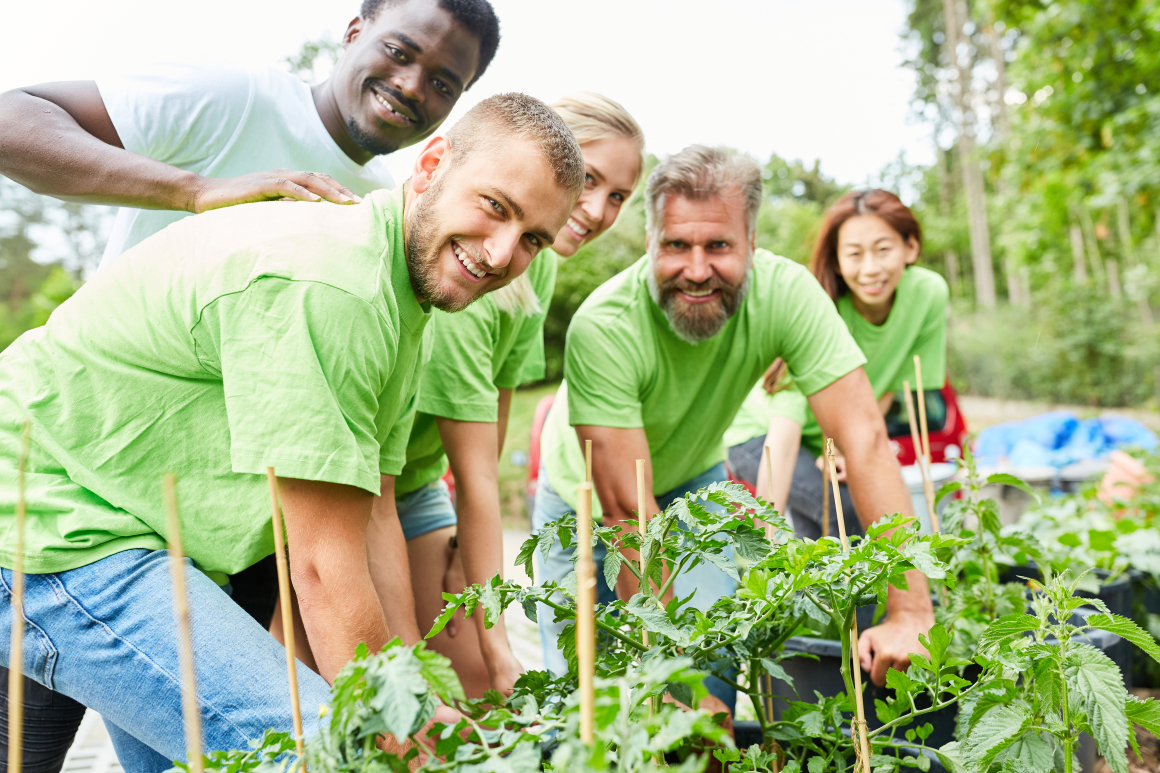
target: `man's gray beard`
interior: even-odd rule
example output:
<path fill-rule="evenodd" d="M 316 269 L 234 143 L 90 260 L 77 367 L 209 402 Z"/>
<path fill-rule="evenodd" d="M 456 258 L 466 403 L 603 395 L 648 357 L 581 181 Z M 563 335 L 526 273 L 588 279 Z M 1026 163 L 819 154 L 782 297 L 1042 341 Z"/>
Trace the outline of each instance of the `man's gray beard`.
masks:
<path fill-rule="evenodd" d="M 456 312 L 465 308 L 479 296 L 472 297 L 466 302 L 460 301 L 441 289 L 439 282 L 439 251 L 442 245 L 440 221 L 435 211 L 444 190 L 446 181 L 454 172 L 450 171 L 440 177 L 418 198 L 407 218 L 408 238 L 405 245 L 405 253 L 410 282 L 415 293 L 438 309 L 448 312 Z"/>
<path fill-rule="evenodd" d="M 689 305 L 684 314 L 679 310 L 676 285 L 661 287 L 657 282 L 651 259 L 647 275 L 648 289 L 653 300 L 664 314 L 673 333 L 686 342 L 695 345 L 716 335 L 743 304 L 749 290 L 750 271 L 748 266 L 740 286 L 735 289 L 717 285 L 721 292 L 720 300 L 711 304 Z"/>

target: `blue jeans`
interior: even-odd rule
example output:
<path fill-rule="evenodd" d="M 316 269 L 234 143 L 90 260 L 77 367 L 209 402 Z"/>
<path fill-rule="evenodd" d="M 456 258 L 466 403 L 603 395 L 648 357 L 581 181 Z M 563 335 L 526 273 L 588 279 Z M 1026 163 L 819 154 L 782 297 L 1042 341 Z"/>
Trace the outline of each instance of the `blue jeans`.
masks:
<path fill-rule="evenodd" d="M 673 582 L 674 594 L 681 598 L 694 594 L 691 605 L 700 610 L 705 611 L 721 597 L 734 595 L 735 582 L 717 567 L 703 563 L 695 569 L 681 573 Z M 558 644 L 558 638 L 566 623 L 553 623 L 554 611 L 541 604 L 537 614 L 545 667 L 557 675 L 567 673 L 567 663 Z M 550 485 L 545 468 L 541 465 L 531 524 L 535 530 L 572 512 L 572 508 L 564 502 Z M 571 558 L 574 548 L 563 549 L 558 542 L 550 549 L 546 560 L 537 549 L 535 556 L 536 582 L 562 581 L 573 569 Z M 657 497 L 657 503 L 663 509 L 676 499 L 716 482 L 728 480 L 724 466 L 720 463 L 704 473 Z M 597 602 L 605 605 L 616 600 L 616 592 L 604 581 L 602 567 L 606 552 L 604 546 L 598 543 L 594 549 L 593 557 L 596 564 Z M 736 703 L 736 691 L 715 677 L 709 677 L 705 682 L 711 693 L 720 699 L 733 711 Z M 701 502 L 708 510 L 721 511 L 720 506 L 707 502 Z"/>
<path fill-rule="evenodd" d="M 181 676 L 167 552 L 137 549 L 118 553 L 89 565 L 66 572 L 26 576 L 24 607 L 26 622 L 23 667 L 24 675 L 102 714 L 125 773 L 153 773 L 171 768 L 173 760 L 186 760 L 181 701 Z M 293 733 L 284 647 L 186 559 L 186 577 L 205 750 L 245 749 L 269 727 Z M 300 664 L 297 670 L 305 736 L 312 736 L 318 729 L 318 706 L 328 701 L 329 687 L 321 677 Z M 12 607 L 10 569 L 0 570 L 0 665 L 9 666 Z"/>
<path fill-rule="evenodd" d="M 396 498 L 396 508 L 405 540 L 410 541 L 424 534 L 443 528 L 457 525 L 457 515 L 447 484 L 440 479 Z"/>

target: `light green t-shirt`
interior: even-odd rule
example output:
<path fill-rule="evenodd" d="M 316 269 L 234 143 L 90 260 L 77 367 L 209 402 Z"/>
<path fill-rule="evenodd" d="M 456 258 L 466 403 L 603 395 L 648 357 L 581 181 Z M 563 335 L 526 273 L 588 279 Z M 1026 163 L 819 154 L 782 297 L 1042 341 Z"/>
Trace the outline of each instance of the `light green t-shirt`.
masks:
<path fill-rule="evenodd" d="M 424 369 L 419 391 L 418 410 L 407 448 L 407 462 L 395 485 L 396 496 L 405 495 L 440 478 L 446 471 L 448 464 L 436 423 L 436 417 L 473 422 L 496 422 L 498 418 L 498 391 L 544 378 L 543 326 L 555 286 L 559 258 L 555 252 L 545 249 L 527 268 L 528 279 L 540 303 L 541 313 L 535 315 L 511 314 L 499 309 L 492 295 L 485 296 L 460 312 L 449 313 L 434 310 L 427 334 L 427 348 L 433 354 Z"/>
<path fill-rule="evenodd" d="M 876 399 L 888 392 L 901 392 L 904 381 L 909 381 L 913 389 L 916 384 L 913 362 L 916 353 L 921 358 L 924 389 L 940 389 L 945 382 L 946 317 L 949 300 L 948 286 L 942 276 L 928 269 L 912 266 L 905 271 L 896 289 L 895 300 L 887 320 L 881 325 L 872 325 L 856 311 L 849 292 L 839 298 L 836 308 L 867 359 L 865 369 Z M 766 433 L 772 416 L 784 416 L 802 425 L 802 445 L 817 457 L 822 451 L 822 432 L 809 408 L 805 393 L 795 386 L 771 396 L 760 383 L 748 395 L 726 437 L 726 445 L 733 446 Z"/>
<path fill-rule="evenodd" d="M 649 443 L 655 494 L 663 494 L 726 459 L 722 437 L 753 384 L 779 355 L 792 365 L 804 390 L 813 393 L 860 366 L 865 360 L 819 284 L 800 264 L 758 249 L 754 256 L 748 298 L 717 335 L 694 346 L 678 337 L 649 293 L 646 280 L 650 261 L 645 257 L 598 288 L 579 308 L 568 329 L 565 353 L 565 378 L 546 423 L 542 443 L 550 484 L 569 505 L 575 507 L 576 488 L 584 477 L 583 455 L 573 425 L 585 424 L 619 428 L 644 428 Z"/>
<path fill-rule="evenodd" d="M 235 206 L 178 221 L 126 252 L 53 313 L 46 326 L 28 332 L 0 355 L 0 566 L 12 567 L 16 448 L 21 424 L 30 417 L 35 448 L 29 467 L 25 569 L 37 574 L 81 567 L 128 548 L 163 548 L 168 532 L 161 481 L 166 472 L 175 473 L 185 552 L 207 573 L 236 573 L 274 551 L 266 468 L 272 465 L 280 476 L 345 484 L 378 494 L 381 474 L 401 471 L 417 393 L 417 369 L 428 312 L 417 302 L 409 279 L 402 239 L 403 193 L 372 192 L 357 206 L 279 201 Z"/>

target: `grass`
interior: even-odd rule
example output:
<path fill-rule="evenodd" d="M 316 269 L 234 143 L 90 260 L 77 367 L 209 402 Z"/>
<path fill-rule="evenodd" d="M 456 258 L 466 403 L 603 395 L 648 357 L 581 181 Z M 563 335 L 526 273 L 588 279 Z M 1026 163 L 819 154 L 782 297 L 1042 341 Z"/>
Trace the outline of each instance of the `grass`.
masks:
<path fill-rule="evenodd" d="M 528 459 L 531 433 L 536 405 L 545 396 L 554 394 L 558 388 L 558 382 L 515 391 L 513 398 L 504 446 L 499 463 L 499 482 L 503 527 L 527 530 L 530 526 L 530 515 L 526 507 L 525 484 L 528 472 L 527 463 L 517 466 L 512 461 L 513 452 L 521 452 L 524 459 Z"/>

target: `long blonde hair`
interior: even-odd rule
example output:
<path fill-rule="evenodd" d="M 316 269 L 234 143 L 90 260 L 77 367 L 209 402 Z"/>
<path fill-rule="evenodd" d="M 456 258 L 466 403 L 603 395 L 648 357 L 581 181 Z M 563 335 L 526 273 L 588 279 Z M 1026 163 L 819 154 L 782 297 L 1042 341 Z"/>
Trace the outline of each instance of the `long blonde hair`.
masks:
<path fill-rule="evenodd" d="M 639 154 L 638 168 L 634 186 L 638 183 L 645 167 L 643 132 L 637 122 L 622 105 L 602 95 L 591 92 L 579 92 L 562 98 L 550 105 L 561 117 L 572 132 L 581 148 L 587 143 L 623 136 L 631 141 Z M 507 285 L 494 292 L 492 296 L 501 311 L 514 315 L 536 316 L 543 310 L 526 272 Z M 536 259 L 553 259 L 544 254 Z"/>

